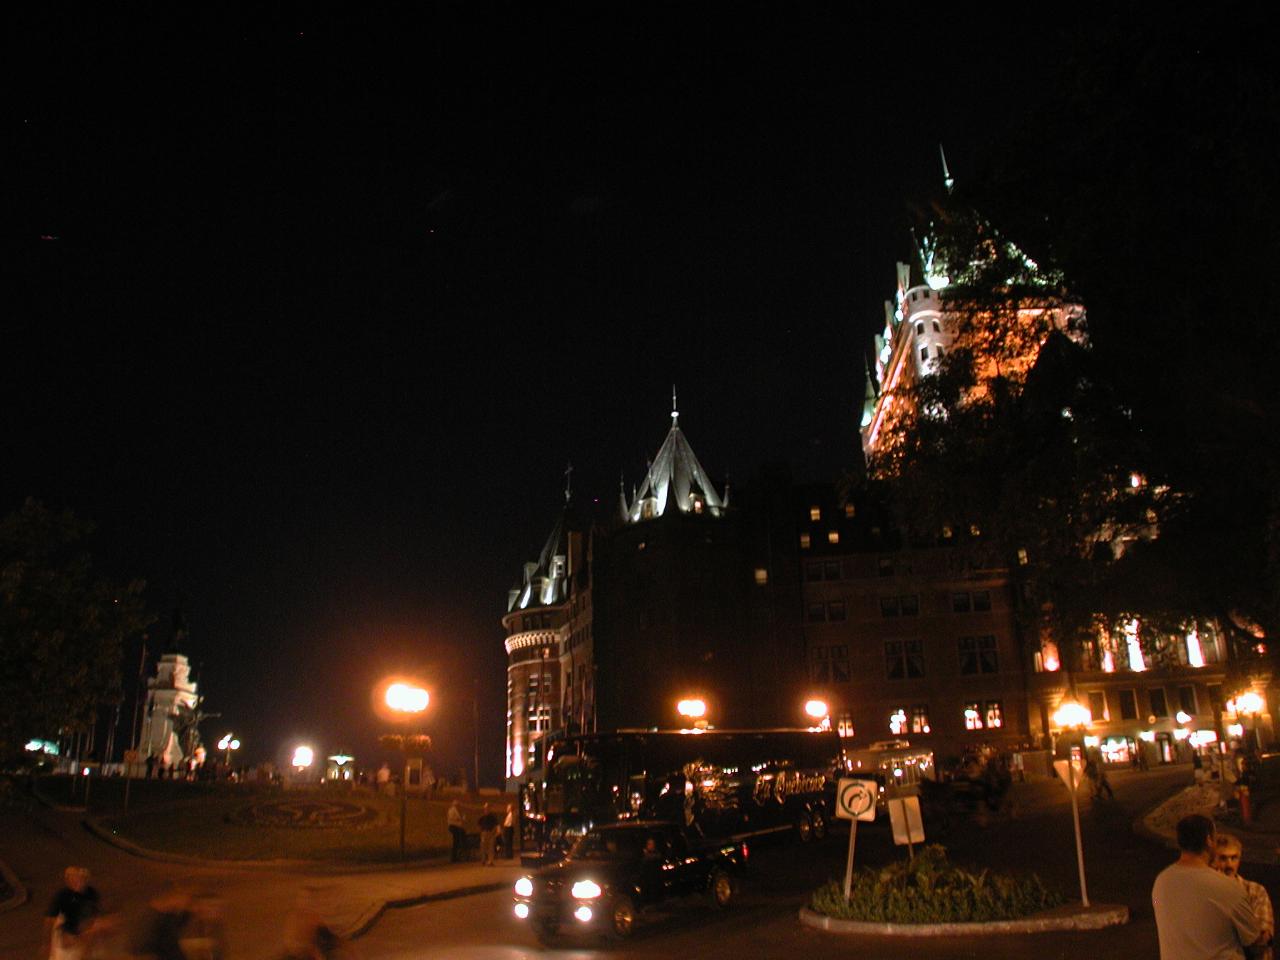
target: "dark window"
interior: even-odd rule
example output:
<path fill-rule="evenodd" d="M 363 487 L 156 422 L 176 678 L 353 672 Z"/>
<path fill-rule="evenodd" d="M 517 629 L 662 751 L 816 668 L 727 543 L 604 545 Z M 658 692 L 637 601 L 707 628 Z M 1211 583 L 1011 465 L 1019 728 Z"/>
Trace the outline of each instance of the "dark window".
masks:
<path fill-rule="evenodd" d="M 966 593 L 954 593 L 952 600 L 953 613 L 968 613 L 971 609 L 971 601 L 970 594 Z"/>
<path fill-rule="evenodd" d="M 922 360 L 928 360 L 928 347 L 921 347 L 920 354 Z"/>
<path fill-rule="evenodd" d="M 922 678 L 925 674 L 922 640 L 907 640 L 905 641 L 886 641 L 885 645 L 887 678 L 892 679 Z"/>
<path fill-rule="evenodd" d="M 902 615 L 907 616 L 919 615 L 919 600 L 918 595 L 904 595 L 900 598 Z"/>
<path fill-rule="evenodd" d="M 849 682 L 851 678 L 849 664 L 847 660 L 833 660 L 831 663 L 831 679 L 835 682 Z"/>
<path fill-rule="evenodd" d="M 830 677 L 830 664 L 824 660 L 814 661 L 811 665 L 811 678 L 814 683 L 824 683 L 829 681 Z"/>
<path fill-rule="evenodd" d="M 978 612 L 986 612 L 991 610 L 991 599 L 989 591 L 979 591 L 972 594 L 973 611 Z"/>
<path fill-rule="evenodd" d="M 934 332 L 940 332 L 939 320 L 935 319 L 931 321 Z"/>
<path fill-rule="evenodd" d="M 1179 699 L 1181 710 L 1194 717 L 1197 713 L 1197 705 L 1194 687 L 1190 685 L 1184 685 L 1179 687 Z"/>
<path fill-rule="evenodd" d="M 1088 694 L 1089 708 L 1093 721 L 1098 722 L 1102 722 L 1107 719 L 1105 691 L 1090 691 Z"/>
<path fill-rule="evenodd" d="M 823 604 L 819 603 L 810 603 L 807 609 L 807 618 L 809 622 L 823 622 L 825 619 L 825 609 Z"/>
<path fill-rule="evenodd" d="M 882 616 L 889 617 L 894 617 L 899 616 L 901 611 L 898 596 L 882 596 L 880 599 L 880 605 Z"/>
<path fill-rule="evenodd" d="M 1152 688 L 1148 691 L 1151 708 L 1151 713 L 1158 718 L 1164 718 L 1169 715 L 1165 690 L 1162 688 Z"/>
<path fill-rule="evenodd" d="M 881 557 L 878 561 L 878 573 L 880 577 L 889 577 L 893 576 L 894 568 L 892 559 L 887 557 Z"/>
<path fill-rule="evenodd" d="M 975 637 L 965 637 L 958 640 L 960 669 L 961 674 L 995 673 L 999 672 L 997 647 L 995 637 L 990 635 Z"/>
<path fill-rule="evenodd" d="M 817 562 L 806 564 L 806 580 L 812 582 L 818 581 L 822 580 L 822 565 Z"/>
<path fill-rule="evenodd" d="M 831 621 L 845 621 L 847 617 L 846 605 L 844 601 L 833 601 L 828 603 L 827 608 L 827 619 Z"/>
<path fill-rule="evenodd" d="M 919 335 L 923 335 L 924 331 L 924 326 L 923 322 L 917 322 L 915 326 L 916 334 Z"/>
<path fill-rule="evenodd" d="M 1135 691 L 1132 689 L 1120 689 L 1119 695 L 1121 718 L 1127 720 L 1133 720 L 1138 718 Z"/>
<path fill-rule="evenodd" d="M 836 581 L 841 579 L 840 563 L 837 561 L 826 561 L 823 565 L 823 579 L 830 581 Z"/>

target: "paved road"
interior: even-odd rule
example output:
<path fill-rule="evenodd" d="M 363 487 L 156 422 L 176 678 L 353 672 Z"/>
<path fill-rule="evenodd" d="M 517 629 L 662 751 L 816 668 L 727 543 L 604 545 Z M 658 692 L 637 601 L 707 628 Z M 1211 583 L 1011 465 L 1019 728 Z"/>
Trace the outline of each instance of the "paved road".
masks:
<path fill-rule="evenodd" d="M 540 948 L 529 931 L 510 914 L 510 896 L 502 893 L 390 912 L 358 944 L 367 960 L 514 960 L 518 958 L 642 957 L 755 958 L 918 958 L 1072 958 L 1148 958 L 1159 954 L 1148 895 L 1154 875 L 1174 857 L 1171 852 L 1132 834 L 1131 819 L 1190 779 L 1189 766 L 1143 774 L 1120 773 L 1112 779 L 1118 796 L 1115 803 L 1086 804 L 1083 820 L 1090 892 L 1093 901 L 1128 904 L 1134 917 L 1129 925 L 1101 932 L 912 941 L 870 937 L 836 937 L 799 926 L 795 915 L 807 892 L 821 880 L 842 874 L 845 839 L 838 836 L 819 848 L 786 847 L 755 852 L 754 879 L 745 883 L 740 901 L 726 914 L 718 914 L 702 903 L 691 902 L 643 929 L 625 946 L 602 946 L 596 941 L 566 941 L 552 949 Z M 1073 834 L 1065 790 L 1054 783 L 1032 791 L 1019 816 L 983 827 L 967 825 L 950 838 L 953 858 L 1000 867 L 1031 868 L 1069 892 L 1077 889 Z M 859 832 L 859 862 L 874 865 L 897 855 L 882 828 Z M 1251 868 L 1254 878 L 1280 893 L 1280 868 Z"/>

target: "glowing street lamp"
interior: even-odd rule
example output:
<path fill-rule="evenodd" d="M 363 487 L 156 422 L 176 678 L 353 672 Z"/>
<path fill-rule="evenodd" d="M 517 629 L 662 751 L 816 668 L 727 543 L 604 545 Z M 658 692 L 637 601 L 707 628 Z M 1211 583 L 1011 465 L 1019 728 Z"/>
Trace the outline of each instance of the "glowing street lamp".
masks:
<path fill-rule="evenodd" d="M 230 758 L 231 752 L 240 748 L 241 742 L 229 733 L 218 741 L 216 748 L 224 752 L 226 765 L 230 768 Z"/>
<path fill-rule="evenodd" d="M 314 752 L 312 748 L 308 746 L 297 746 L 294 751 L 291 765 L 300 773 L 311 766 L 314 761 Z"/>
<path fill-rule="evenodd" d="M 707 707 L 704 700 L 697 698 L 681 699 L 677 704 L 677 713 L 681 716 L 692 722 L 695 729 L 705 729 L 708 725 L 706 719 Z"/>
<path fill-rule="evenodd" d="M 1067 783 L 1071 800 L 1080 889 L 1083 907 L 1089 906 L 1077 794 L 1077 784 L 1075 768 L 1073 761 L 1073 750 L 1069 748 L 1066 761 Z M 1053 718 L 1058 727 L 1064 730 L 1075 729 L 1082 732 L 1091 723 L 1092 717 L 1089 709 L 1074 701 L 1068 700 L 1062 702 L 1054 714 Z M 1083 764 L 1083 752 L 1081 758 Z"/>
<path fill-rule="evenodd" d="M 822 699 L 809 699 L 804 706 L 804 710 L 807 716 L 812 719 L 814 725 L 817 729 L 830 730 L 830 719 L 828 705 Z"/>
<path fill-rule="evenodd" d="M 412 720 L 425 711 L 430 703 L 430 695 L 426 689 L 413 683 L 394 681 L 386 687 L 383 698 L 386 707 L 401 721 Z M 384 742 L 395 741 L 405 756 L 405 766 L 402 774 L 401 791 L 399 844 L 401 858 L 406 857 L 406 836 L 407 796 L 409 765 L 408 760 L 412 745 L 418 743 L 430 744 L 429 738 L 421 735 L 397 735 L 382 738 Z"/>
<path fill-rule="evenodd" d="M 414 714 L 424 712 L 430 701 L 429 693 L 423 688 L 401 682 L 394 682 L 387 687 L 384 698 L 386 705 L 395 712 L 407 714 Z"/>
<path fill-rule="evenodd" d="M 1076 702 L 1068 700 L 1063 702 L 1055 712 L 1053 718 L 1056 725 L 1063 729 L 1082 729 L 1088 726 L 1092 720 L 1091 712 L 1087 708 Z"/>
<path fill-rule="evenodd" d="M 1235 698 L 1235 712 L 1246 717 L 1252 717 L 1253 737 L 1253 747 L 1259 754 L 1261 750 L 1258 717 L 1264 710 L 1264 702 L 1261 696 L 1252 689 L 1241 694 Z"/>

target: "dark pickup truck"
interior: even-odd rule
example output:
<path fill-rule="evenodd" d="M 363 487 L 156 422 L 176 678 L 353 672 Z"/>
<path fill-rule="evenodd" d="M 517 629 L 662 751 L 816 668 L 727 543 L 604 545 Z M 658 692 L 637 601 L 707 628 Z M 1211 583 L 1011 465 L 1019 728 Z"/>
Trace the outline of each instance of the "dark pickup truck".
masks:
<path fill-rule="evenodd" d="M 581 837 L 563 860 L 520 879 L 515 885 L 515 916 L 530 923 L 541 940 L 553 937 L 563 929 L 593 931 L 621 938 L 630 937 L 642 909 L 671 899 L 705 893 L 716 907 L 726 908 L 734 897 L 737 874 L 746 866 L 747 844 L 733 840 L 715 844 L 692 843 L 679 825 L 658 821 L 635 821 L 600 826 Z"/>

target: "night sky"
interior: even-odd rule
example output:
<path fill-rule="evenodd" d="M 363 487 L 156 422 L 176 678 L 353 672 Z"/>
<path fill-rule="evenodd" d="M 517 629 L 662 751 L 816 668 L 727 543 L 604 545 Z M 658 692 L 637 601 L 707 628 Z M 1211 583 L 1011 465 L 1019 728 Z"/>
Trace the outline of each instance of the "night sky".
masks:
<path fill-rule="evenodd" d="M 4 510 L 32 495 L 97 523 L 92 549 L 106 573 L 147 579 L 155 648 L 180 597 L 207 707 L 224 715 L 204 729 L 208 740 L 235 729 L 249 759 L 279 758 L 299 739 L 369 757 L 377 731 L 368 696 L 377 677 L 398 670 L 422 675 L 436 697 L 426 724 L 452 769 L 471 755 L 470 692 L 478 679 L 485 781 L 500 779 L 505 677 L 499 619 L 520 565 L 538 551 L 560 505 L 568 460 L 577 495 L 615 502 L 620 472 L 635 482 L 666 433 L 672 383 L 679 388 L 681 424 L 709 472 L 745 484 L 764 462 L 785 459 L 798 479 L 829 479 L 856 461 L 863 361 L 918 213 L 942 195 L 938 142 L 963 186 L 1000 163 L 1006 138 L 1043 124 L 1047 144 L 1064 132 L 1043 109 L 1063 58 L 1090 33 L 1025 23 L 795 16 L 788 6 L 736 5 L 720 12 L 615 6 L 542 20 L 472 19 L 444 4 L 414 22 L 386 15 L 284 12 L 238 22 L 211 8 L 201 19 L 128 21 L 38 14 L 12 31 L 20 43 L 7 115 L 6 284 L 12 292 L 3 342 Z"/>

